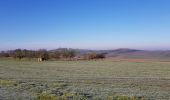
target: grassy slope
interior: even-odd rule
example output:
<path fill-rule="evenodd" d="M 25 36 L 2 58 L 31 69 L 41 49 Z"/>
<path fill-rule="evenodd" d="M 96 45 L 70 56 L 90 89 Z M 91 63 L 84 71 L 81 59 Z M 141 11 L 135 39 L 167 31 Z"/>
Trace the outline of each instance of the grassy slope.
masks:
<path fill-rule="evenodd" d="M 38 62 L 30 62 L 24 61 L 24 62 L 8 60 L 0 60 L 0 80 L 10 80 L 16 81 L 16 85 L 10 87 L 5 85 L 1 84 L 0 93 L 0 98 L 5 98 L 10 96 L 12 98 L 13 95 L 18 95 L 14 97 L 33 99 L 32 98 L 36 97 L 37 93 L 45 91 L 50 92 L 57 87 L 53 84 L 65 84 L 61 91 L 77 92 L 84 93 L 88 93 L 98 98 L 106 98 L 106 97 L 114 94 L 118 95 L 137 96 L 144 96 L 148 98 L 157 98 L 166 99 L 170 98 L 170 63 L 150 62 L 142 63 L 144 62 L 129 62 L 123 61 L 119 62 L 105 61 L 66 61 L 68 62 L 60 61 Z M 35 84 L 35 87 L 33 87 L 29 84 Z M 14 90 L 17 94 L 12 94 Z M 25 87 L 29 87 L 26 90 Z M 40 89 L 41 91 L 37 90 Z"/>

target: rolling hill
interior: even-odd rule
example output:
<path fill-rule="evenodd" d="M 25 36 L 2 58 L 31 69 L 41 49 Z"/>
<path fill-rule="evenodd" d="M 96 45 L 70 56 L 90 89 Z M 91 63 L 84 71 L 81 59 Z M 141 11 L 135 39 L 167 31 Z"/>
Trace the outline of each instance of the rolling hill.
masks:
<path fill-rule="evenodd" d="M 170 61 L 170 50 L 160 51 L 162 50 L 149 51 L 145 50 L 141 50 L 133 49 L 123 48 L 112 50 L 96 50 L 80 49 L 74 49 L 70 48 L 70 50 L 74 50 L 77 56 L 78 55 L 82 55 L 87 54 L 91 52 L 101 53 L 106 54 L 104 55 L 108 58 L 127 58 L 142 59 L 160 59 L 164 60 L 165 59 L 169 59 Z M 61 51 L 65 48 L 58 48 L 60 49 L 51 50 L 51 52 L 60 51 Z"/>

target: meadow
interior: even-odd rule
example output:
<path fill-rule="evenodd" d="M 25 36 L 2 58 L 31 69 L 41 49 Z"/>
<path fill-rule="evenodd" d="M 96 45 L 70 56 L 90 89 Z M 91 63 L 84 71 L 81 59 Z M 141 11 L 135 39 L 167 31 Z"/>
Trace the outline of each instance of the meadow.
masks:
<path fill-rule="evenodd" d="M 124 61 L 105 60 L 89 61 L 44 61 L 46 62 L 26 61 L 6 60 L 0 59 L 0 100 L 170 100 L 170 62 L 160 62 L 156 61 L 150 62 Z"/>

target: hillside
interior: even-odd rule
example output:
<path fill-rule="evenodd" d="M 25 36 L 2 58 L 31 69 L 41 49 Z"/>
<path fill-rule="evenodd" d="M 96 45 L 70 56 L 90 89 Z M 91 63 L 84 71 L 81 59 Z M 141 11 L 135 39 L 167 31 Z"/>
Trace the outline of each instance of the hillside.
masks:
<path fill-rule="evenodd" d="M 152 51 L 140 50 L 126 49 L 116 49 L 118 50 L 113 50 L 113 51 L 108 53 L 106 56 L 109 57 L 113 57 L 128 58 L 133 58 L 148 59 L 170 59 L 170 53 L 169 49 L 168 51 Z"/>
<path fill-rule="evenodd" d="M 82 55 L 87 54 L 91 52 L 102 53 L 106 55 L 104 56 L 111 58 L 109 57 L 113 58 L 117 57 L 122 58 L 131 58 L 146 59 L 162 59 L 162 60 L 166 59 L 170 59 L 170 50 L 164 51 L 156 50 L 158 51 L 154 50 L 156 51 L 139 50 L 133 49 L 123 48 L 112 50 L 96 50 L 80 49 L 74 49 L 70 48 L 70 50 L 74 50 L 77 56 L 78 55 Z M 60 49 L 50 50 L 52 52 L 58 51 L 61 51 L 65 48 L 58 48 Z"/>

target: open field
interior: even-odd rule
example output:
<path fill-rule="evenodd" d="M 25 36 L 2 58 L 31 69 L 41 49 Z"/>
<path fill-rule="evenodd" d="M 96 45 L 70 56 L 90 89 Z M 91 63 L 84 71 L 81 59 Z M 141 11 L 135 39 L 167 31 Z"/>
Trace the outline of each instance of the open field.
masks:
<path fill-rule="evenodd" d="M 143 98 L 153 100 L 170 100 L 170 62 L 162 63 L 163 62 L 151 61 L 147 62 L 143 61 L 130 61 L 132 60 L 126 61 L 121 60 L 119 61 L 106 60 L 90 61 L 50 61 L 44 62 L 24 61 L 4 60 L 0 59 L 0 100 L 33 100 L 37 99 L 46 100 L 48 99 L 55 100 L 63 98 L 71 100 L 74 99 L 85 99 L 90 100 L 94 99 L 99 100 L 106 100 L 108 99 L 113 100 L 118 97 L 123 98 L 129 97 L 130 98 Z"/>

